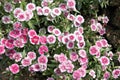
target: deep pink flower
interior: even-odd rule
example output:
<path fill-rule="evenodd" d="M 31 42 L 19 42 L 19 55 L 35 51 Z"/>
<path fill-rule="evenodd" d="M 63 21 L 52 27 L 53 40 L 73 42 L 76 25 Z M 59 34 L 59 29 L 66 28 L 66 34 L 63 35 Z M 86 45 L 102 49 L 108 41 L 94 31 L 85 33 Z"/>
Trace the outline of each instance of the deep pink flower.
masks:
<path fill-rule="evenodd" d="M 39 42 L 39 36 L 37 35 L 35 35 L 31 38 L 30 39 L 31 44 L 35 45 L 36 43 L 38 46 Z"/>
<path fill-rule="evenodd" d="M 17 62 L 21 61 L 22 57 L 22 54 L 20 53 L 17 53 L 13 54 L 13 60 L 14 58 L 16 62 Z"/>
<path fill-rule="evenodd" d="M 63 36 L 62 38 L 62 42 L 63 44 L 67 44 L 69 40 L 68 41 L 68 36 Z"/>
<path fill-rule="evenodd" d="M 77 62 L 78 56 L 76 52 L 75 52 L 71 52 L 70 55 L 70 59 L 75 62 L 76 60 Z"/>
<path fill-rule="evenodd" d="M 36 31 L 34 30 L 29 30 L 28 32 L 28 36 L 31 38 L 36 35 L 37 35 Z"/>
<path fill-rule="evenodd" d="M 84 48 L 85 46 L 85 41 L 81 41 L 77 43 L 78 48 Z"/>
<path fill-rule="evenodd" d="M 13 23 L 13 29 L 16 30 L 21 30 L 22 28 L 22 23 L 18 22 L 14 22 L 16 23 Z"/>
<path fill-rule="evenodd" d="M 108 57 L 104 56 L 103 56 L 99 59 L 101 64 L 101 65 L 105 66 L 103 65 L 109 65 L 110 63 L 110 61 Z"/>
<path fill-rule="evenodd" d="M 117 79 L 120 75 L 120 69 L 114 69 L 112 72 L 112 74 L 113 78 Z"/>
<path fill-rule="evenodd" d="M 37 60 L 39 64 L 40 63 L 46 64 L 48 62 L 48 58 L 46 56 L 42 55 L 40 57 L 39 56 Z"/>
<path fill-rule="evenodd" d="M 41 55 L 48 52 L 48 47 L 44 45 L 41 45 L 38 50 L 39 54 L 41 54 Z"/>
<path fill-rule="evenodd" d="M 5 52 L 5 50 L 4 45 L 0 45 L 0 55 L 4 54 Z"/>
<path fill-rule="evenodd" d="M 17 38 L 21 36 L 21 31 L 19 30 L 13 30 L 9 32 L 9 36 L 13 38 Z"/>
<path fill-rule="evenodd" d="M 2 22 L 5 24 L 7 24 L 11 23 L 11 21 L 10 16 L 3 16 L 2 18 Z"/>
<path fill-rule="evenodd" d="M 73 34 L 69 34 L 68 36 L 68 40 L 69 40 L 74 42 L 75 40 L 75 35 Z"/>
<path fill-rule="evenodd" d="M 31 11 L 35 10 L 36 7 L 34 3 L 29 3 L 26 5 L 26 9 Z"/>
<path fill-rule="evenodd" d="M 33 70 L 36 71 L 40 71 L 40 66 L 37 62 L 36 64 L 32 65 L 33 66 Z"/>
<path fill-rule="evenodd" d="M 34 52 L 28 52 L 27 57 L 31 59 L 32 60 L 36 59 L 36 53 Z"/>
<path fill-rule="evenodd" d="M 22 35 L 26 35 L 27 37 L 28 33 L 28 28 L 23 28 L 21 31 Z"/>
<path fill-rule="evenodd" d="M 43 15 L 42 8 L 39 6 L 36 7 L 37 13 L 39 15 Z"/>
<path fill-rule="evenodd" d="M 5 45 L 5 42 L 8 40 L 5 38 L 1 38 L 0 44 L 3 45 Z"/>
<path fill-rule="evenodd" d="M 47 37 L 45 36 L 39 36 L 39 42 L 42 44 L 46 44 L 47 42 Z"/>
<path fill-rule="evenodd" d="M 49 7 L 43 7 L 42 9 L 43 15 L 48 16 L 50 14 L 51 10 Z"/>
<path fill-rule="evenodd" d="M 21 63 L 23 67 L 27 67 L 28 66 L 32 64 L 30 63 L 32 63 L 30 58 L 26 57 L 23 59 L 22 59 Z"/>
<path fill-rule="evenodd" d="M 91 46 L 89 50 L 89 52 L 91 55 L 95 55 L 99 52 L 99 48 L 96 46 Z"/>
<path fill-rule="evenodd" d="M 57 36 L 61 35 L 61 31 L 58 29 L 53 29 L 52 33 Z"/>
<path fill-rule="evenodd" d="M 79 52 L 78 52 L 80 57 L 84 58 L 88 56 L 87 55 L 85 50 L 79 50 Z"/>
<path fill-rule="evenodd" d="M 15 8 L 13 12 L 15 18 L 17 18 L 18 14 L 23 12 L 24 11 L 20 8 Z"/>
<path fill-rule="evenodd" d="M 9 49 L 13 49 L 14 47 L 14 43 L 13 45 L 14 40 L 10 39 L 6 41 L 5 42 L 5 47 Z"/>
<path fill-rule="evenodd" d="M 48 35 L 47 40 L 48 43 L 50 44 L 54 44 L 56 41 L 56 37 L 53 35 Z"/>
<path fill-rule="evenodd" d="M 67 49 L 73 49 L 74 47 L 74 42 L 70 41 L 68 41 L 66 45 L 67 47 Z"/>
<path fill-rule="evenodd" d="M 26 35 L 22 35 L 17 39 L 21 40 L 21 42 L 25 44 L 26 42 L 27 44 L 27 40 L 28 40 Z"/>
<path fill-rule="evenodd" d="M 25 21 L 27 17 L 25 13 L 26 12 L 22 12 L 18 14 L 17 17 L 18 21 Z"/>
<path fill-rule="evenodd" d="M 16 64 L 11 64 L 13 65 L 9 66 L 9 70 L 14 74 L 16 74 L 20 71 L 19 66 L 19 65 L 15 63 Z"/>
<path fill-rule="evenodd" d="M 4 9 L 6 12 L 10 12 L 14 9 L 13 8 L 11 3 L 5 3 L 4 5 Z"/>

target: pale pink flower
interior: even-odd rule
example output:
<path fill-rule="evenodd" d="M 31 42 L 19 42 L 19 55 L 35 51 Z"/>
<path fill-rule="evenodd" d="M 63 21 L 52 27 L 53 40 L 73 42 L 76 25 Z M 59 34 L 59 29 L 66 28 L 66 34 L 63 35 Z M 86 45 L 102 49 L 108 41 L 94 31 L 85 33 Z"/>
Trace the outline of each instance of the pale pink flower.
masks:
<path fill-rule="evenodd" d="M 78 54 L 75 52 L 71 52 L 70 54 L 70 58 L 73 62 L 77 61 L 78 57 Z"/>
<path fill-rule="evenodd" d="M 94 70 L 90 70 L 89 75 L 93 77 L 94 79 L 96 77 L 95 72 Z"/>
<path fill-rule="evenodd" d="M 40 57 L 39 56 L 37 60 L 39 64 L 40 63 L 46 64 L 48 62 L 48 58 L 46 56 L 42 55 Z"/>
<path fill-rule="evenodd" d="M 89 49 L 89 53 L 92 55 L 96 55 L 99 51 L 99 48 L 96 46 L 91 46 Z"/>
<path fill-rule="evenodd" d="M 54 44 L 56 41 L 56 37 L 53 35 L 48 35 L 47 38 L 47 42 L 50 44 Z"/>
<path fill-rule="evenodd" d="M 25 21 L 27 17 L 25 13 L 26 12 L 22 12 L 17 15 L 17 20 L 20 21 Z"/>
<path fill-rule="evenodd" d="M 82 25 L 75 19 L 73 23 L 75 27 L 80 27 Z"/>
<path fill-rule="evenodd" d="M 29 66 L 28 71 L 33 72 L 34 72 L 34 65 L 30 65 L 32 66 Z"/>
<path fill-rule="evenodd" d="M 0 45 L 0 55 L 4 54 L 5 52 L 5 50 L 4 45 Z"/>
<path fill-rule="evenodd" d="M 65 3 L 61 3 L 59 6 L 59 7 L 61 10 L 62 11 L 66 11 L 67 9 L 67 7 Z"/>
<path fill-rule="evenodd" d="M 79 24 L 80 24 L 84 23 L 84 19 L 82 15 L 77 15 L 75 19 Z"/>
<path fill-rule="evenodd" d="M 1 45 L 5 45 L 5 42 L 8 40 L 5 38 L 1 38 L 0 43 Z"/>
<path fill-rule="evenodd" d="M 14 47 L 13 41 L 15 40 L 10 39 L 8 40 L 6 40 L 5 45 L 5 47 L 9 49 L 13 49 Z"/>
<path fill-rule="evenodd" d="M 75 35 L 73 34 L 69 34 L 68 36 L 68 40 L 71 41 L 73 41 L 74 43 L 75 39 Z"/>
<path fill-rule="evenodd" d="M 102 47 L 107 47 L 108 45 L 108 43 L 106 39 L 101 39 L 100 42 L 102 43 Z"/>
<path fill-rule="evenodd" d="M 61 35 L 61 31 L 58 29 L 53 29 L 52 33 L 57 36 Z"/>
<path fill-rule="evenodd" d="M 32 62 L 30 58 L 26 57 L 23 59 L 22 59 L 21 63 L 23 67 L 27 67 L 27 66 L 31 65 Z"/>
<path fill-rule="evenodd" d="M 104 35 L 106 33 L 106 29 L 104 28 L 103 28 L 98 31 L 100 35 Z"/>
<path fill-rule="evenodd" d="M 46 44 L 47 42 L 47 37 L 45 36 L 39 36 L 39 42 L 42 44 Z"/>
<path fill-rule="evenodd" d="M 110 78 L 110 72 L 106 71 L 103 75 L 104 79 L 108 79 L 107 80 Z"/>
<path fill-rule="evenodd" d="M 75 17 L 73 14 L 68 14 L 67 17 L 68 20 L 73 21 L 74 21 Z"/>
<path fill-rule="evenodd" d="M 50 14 L 51 10 L 49 7 L 43 7 L 42 9 L 43 15 L 48 16 Z"/>
<path fill-rule="evenodd" d="M 79 42 L 84 41 L 84 39 L 83 35 L 78 35 L 76 36 L 75 37 L 76 41 Z"/>
<path fill-rule="evenodd" d="M 15 18 L 17 18 L 18 14 L 23 12 L 24 11 L 20 8 L 15 8 L 13 12 Z"/>
<path fill-rule="evenodd" d="M 91 24 L 95 24 L 96 22 L 96 20 L 95 19 L 91 19 L 90 22 Z"/>
<path fill-rule="evenodd" d="M 87 57 L 86 51 L 84 50 L 79 50 L 78 55 L 79 53 L 79 56 L 83 58 Z"/>
<path fill-rule="evenodd" d="M 37 13 L 39 15 L 43 15 L 42 8 L 39 6 L 36 7 Z"/>
<path fill-rule="evenodd" d="M 14 22 L 16 23 L 13 23 L 13 29 L 16 30 L 21 30 L 22 28 L 22 23 L 18 22 Z"/>
<path fill-rule="evenodd" d="M 84 33 L 83 27 L 78 27 L 78 29 L 77 29 L 81 35 L 82 34 Z"/>
<path fill-rule="evenodd" d="M 63 64 L 59 64 L 59 66 L 58 66 L 60 70 L 62 73 L 65 72 L 66 72 L 65 65 Z"/>
<path fill-rule="evenodd" d="M 15 47 L 22 48 L 24 47 L 24 43 L 21 41 L 23 40 L 17 39 L 16 40 L 15 39 L 13 43 Z"/>
<path fill-rule="evenodd" d="M 85 46 L 85 41 L 81 41 L 77 43 L 78 48 L 84 48 Z"/>
<path fill-rule="evenodd" d="M 33 70 L 37 72 L 38 71 L 40 71 L 40 66 L 37 62 L 36 64 L 32 65 L 33 66 Z"/>
<path fill-rule="evenodd" d="M 59 62 L 62 63 L 66 61 L 67 59 L 66 55 L 65 55 L 62 53 L 57 57 Z"/>
<path fill-rule="evenodd" d="M 75 36 L 78 36 L 82 34 L 77 30 L 75 30 L 74 33 Z"/>
<path fill-rule="evenodd" d="M 34 11 L 36 7 L 34 3 L 29 3 L 26 5 L 26 9 L 32 11 Z"/>
<path fill-rule="evenodd" d="M 96 24 L 91 24 L 90 27 L 92 31 L 96 31 L 97 29 L 97 28 Z"/>
<path fill-rule="evenodd" d="M 83 65 L 88 63 L 88 58 L 86 57 L 84 58 L 79 58 L 78 60 L 80 63 L 80 65 Z"/>
<path fill-rule="evenodd" d="M 100 48 L 102 48 L 102 45 L 101 41 L 96 41 L 95 45 Z"/>
<path fill-rule="evenodd" d="M 86 69 L 85 69 L 81 67 L 81 68 L 78 69 L 79 72 L 81 77 L 85 77 L 86 75 Z"/>
<path fill-rule="evenodd" d="M 79 80 L 81 77 L 81 75 L 79 71 L 77 70 L 75 70 L 72 75 L 75 80 Z"/>
<path fill-rule="evenodd" d="M 39 63 L 40 69 L 40 71 L 45 71 L 47 68 L 47 64 L 43 63 Z"/>
<path fill-rule="evenodd" d="M 52 14 L 56 16 L 57 16 L 61 15 L 61 11 L 60 8 L 53 8 L 52 10 Z"/>
<path fill-rule="evenodd" d="M 74 66 L 70 60 L 68 60 L 62 63 L 65 65 L 65 68 L 68 73 L 72 73 L 74 68 Z"/>
<path fill-rule="evenodd" d="M 14 74 L 16 74 L 20 71 L 19 66 L 19 65 L 15 63 L 16 64 L 11 64 L 13 65 L 9 66 L 9 70 Z"/>
<path fill-rule="evenodd" d="M 16 62 L 17 62 L 21 61 L 22 57 L 22 54 L 20 53 L 15 53 L 14 55 L 13 53 L 13 58 L 15 61 Z"/>
<path fill-rule="evenodd" d="M 37 35 L 36 31 L 34 30 L 29 30 L 28 32 L 28 36 L 31 38 L 36 35 Z"/>
<path fill-rule="evenodd" d="M 3 16 L 2 18 L 2 22 L 5 24 L 7 24 L 11 23 L 11 21 L 10 16 Z"/>
<path fill-rule="evenodd" d="M 10 12 L 14 9 L 13 8 L 11 3 L 5 3 L 4 5 L 4 9 L 6 12 Z"/>
<path fill-rule="evenodd" d="M 113 57 L 114 56 L 112 51 L 111 50 L 108 54 L 108 55 L 110 58 L 111 61 Z"/>
<path fill-rule="evenodd" d="M 67 47 L 67 49 L 73 49 L 74 47 L 74 42 L 72 41 L 68 41 L 66 45 Z"/>
<path fill-rule="evenodd" d="M 36 53 L 31 51 L 32 52 L 28 52 L 27 57 L 31 59 L 32 60 L 36 59 Z"/>
<path fill-rule="evenodd" d="M 61 35 L 60 35 L 57 37 L 59 42 L 63 42 L 62 41 L 63 36 Z"/>
<path fill-rule="evenodd" d="M 56 54 L 52 57 L 57 61 L 58 61 L 59 56 L 60 55 Z"/>
<path fill-rule="evenodd" d="M 63 36 L 62 38 L 62 42 L 63 44 L 67 44 L 69 40 L 68 41 L 68 36 Z"/>
<path fill-rule="evenodd" d="M 28 10 L 27 10 L 24 12 L 26 16 L 26 21 L 28 21 L 33 18 L 34 15 L 32 11 Z"/>
<path fill-rule="evenodd" d="M 120 69 L 114 69 L 112 72 L 112 74 L 113 78 L 117 79 L 120 75 Z"/>
<path fill-rule="evenodd" d="M 54 28 L 53 24 L 52 26 L 51 24 L 50 26 L 48 26 L 47 30 L 49 33 L 53 33 L 52 32 Z"/>
<path fill-rule="evenodd" d="M 39 42 L 39 36 L 37 35 L 35 35 L 31 38 L 30 39 L 31 44 L 35 45 L 36 43 L 38 46 Z"/>
<path fill-rule="evenodd" d="M 104 23 L 108 23 L 109 21 L 108 17 L 106 16 L 102 18 L 102 22 Z"/>
<path fill-rule="evenodd" d="M 70 8 L 75 9 L 76 4 L 75 0 L 67 0 L 67 7 Z"/>
<path fill-rule="evenodd" d="M 48 47 L 44 45 L 41 45 L 38 50 L 39 54 L 41 54 L 41 55 L 48 52 Z"/>
<path fill-rule="evenodd" d="M 19 30 L 13 30 L 9 32 L 9 36 L 13 38 L 17 38 L 21 36 L 21 31 Z"/>
<path fill-rule="evenodd" d="M 118 60 L 120 63 L 120 56 L 119 54 Z"/>
<path fill-rule="evenodd" d="M 106 65 L 102 65 L 102 71 L 104 71 L 108 68 L 107 67 Z"/>
<path fill-rule="evenodd" d="M 101 65 L 106 66 L 104 65 L 109 65 L 110 63 L 110 61 L 108 57 L 104 56 L 103 56 L 99 59 L 101 64 Z"/>
<path fill-rule="evenodd" d="M 47 7 L 49 4 L 47 0 L 43 0 L 41 3 L 42 8 L 43 7 Z"/>

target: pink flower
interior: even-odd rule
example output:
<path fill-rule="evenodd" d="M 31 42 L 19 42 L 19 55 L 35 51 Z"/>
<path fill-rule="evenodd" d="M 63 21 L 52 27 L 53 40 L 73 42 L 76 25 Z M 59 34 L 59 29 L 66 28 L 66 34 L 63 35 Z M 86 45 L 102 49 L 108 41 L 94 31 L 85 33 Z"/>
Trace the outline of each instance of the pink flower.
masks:
<path fill-rule="evenodd" d="M 5 50 L 4 45 L 0 45 L 0 55 L 4 54 L 5 52 Z"/>
<path fill-rule="evenodd" d="M 77 42 L 85 41 L 84 40 L 84 39 L 83 35 L 77 35 L 75 38 Z"/>
<path fill-rule="evenodd" d="M 81 35 L 82 34 L 84 33 L 83 27 L 78 27 L 78 29 L 77 29 Z"/>
<path fill-rule="evenodd" d="M 61 35 L 60 35 L 57 37 L 59 42 L 63 42 L 62 41 L 63 36 Z"/>
<path fill-rule="evenodd" d="M 19 65 L 15 63 L 16 64 L 11 64 L 13 65 L 9 66 L 9 70 L 14 74 L 16 74 L 20 71 L 19 66 Z"/>
<path fill-rule="evenodd" d="M 72 73 L 74 68 L 74 66 L 70 60 L 68 60 L 62 63 L 65 67 L 65 68 L 68 73 Z"/>
<path fill-rule="evenodd" d="M 120 69 L 114 69 L 112 72 L 112 74 L 113 78 L 117 79 L 120 75 Z"/>
<path fill-rule="evenodd" d="M 61 70 L 59 68 L 55 68 L 54 71 L 55 74 L 60 75 L 61 74 Z M 63 70 L 63 72 L 64 72 L 64 71 Z"/>
<path fill-rule="evenodd" d="M 102 47 L 107 47 L 108 45 L 108 43 L 106 39 L 101 39 L 100 42 L 102 43 Z"/>
<path fill-rule="evenodd" d="M 47 54 L 48 50 L 48 47 L 44 45 L 41 45 L 39 48 L 38 52 L 40 53 L 38 54 L 42 54 L 41 55 L 45 53 L 46 52 Z"/>
<path fill-rule="evenodd" d="M 30 39 L 31 44 L 35 45 L 36 43 L 38 46 L 39 42 L 39 36 L 37 35 L 35 35 L 31 38 Z"/>
<path fill-rule="evenodd" d="M 80 27 L 82 25 L 75 19 L 73 23 L 75 27 Z"/>
<path fill-rule="evenodd" d="M 81 77 L 80 72 L 77 70 L 75 70 L 72 75 L 75 80 L 79 80 Z"/>
<path fill-rule="evenodd" d="M 102 45 L 101 41 L 96 41 L 95 45 L 100 48 L 102 48 Z"/>
<path fill-rule="evenodd" d="M 27 67 L 28 66 L 32 64 L 30 63 L 32 63 L 30 58 L 26 57 L 23 59 L 22 59 L 21 63 L 23 67 Z"/>
<path fill-rule="evenodd" d="M 95 55 L 99 52 L 99 48 L 96 46 L 91 46 L 89 50 L 89 52 L 91 55 Z"/>
<path fill-rule="evenodd" d="M 91 19 L 90 22 L 91 24 L 95 24 L 96 22 L 96 20 L 95 19 Z"/>
<path fill-rule="evenodd" d="M 60 8 L 53 8 L 52 10 L 52 14 L 56 16 L 57 16 L 61 15 L 61 11 Z"/>
<path fill-rule="evenodd" d="M 105 66 L 103 65 L 109 65 L 110 63 L 110 61 L 108 57 L 104 56 L 103 56 L 99 59 L 101 64 L 101 65 Z"/>
<path fill-rule="evenodd" d="M 71 52 L 70 54 L 70 58 L 73 62 L 77 61 L 78 57 L 77 53 L 75 52 Z"/>
<path fill-rule="evenodd" d="M 90 70 L 89 75 L 93 77 L 94 79 L 96 77 L 95 72 L 94 70 Z"/>
<path fill-rule="evenodd" d="M 52 31 L 54 35 L 58 36 L 61 35 L 61 31 L 58 29 L 53 29 L 53 31 Z"/>
<path fill-rule="evenodd" d="M 25 35 L 21 35 L 18 39 L 23 43 L 25 43 L 23 44 L 27 43 L 27 36 Z"/>
<path fill-rule="evenodd" d="M 49 7 L 43 7 L 42 11 L 43 13 L 43 15 L 48 16 L 50 14 L 51 10 Z"/>
<path fill-rule="evenodd" d="M 79 50 L 79 56 L 83 58 L 87 57 L 86 51 L 84 50 Z"/>
<path fill-rule="evenodd" d="M 66 71 L 65 66 L 64 64 L 59 64 L 59 66 L 58 66 L 60 70 L 62 73 Z"/>
<path fill-rule="evenodd" d="M 18 21 L 25 21 L 27 17 L 25 13 L 26 12 L 22 12 L 18 14 L 17 17 Z"/>
<path fill-rule="evenodd" d="M 6 12 L 10 12 L 14 9 L 13 8 L 11 3 L 5 3 L 4 5 L 4 9 Z"/>
<path fill-rule="evenodd" d="M 47 31 L 50 33 L 52 33 L 54 28 L 54 26 L 50 25 L 49 27 L 48 25 Z"/>
<path fill-rule="evenodd" d="M 66 11 L 67 9 L 67 7 L 65 3 L 61 3 L 59 6 L 59 7 L 61 10 L 62 11 Z"/>
<path fill-rule="evenodd" d="M 19 30 L 13 30 L 9 32 L 9 36 L 13 38 L 17 38 L 21 36 L 21 31 Z"/>
<path fill-rule="evenodd" d="M 13 12 L 15 18 L 17 18 L 18 14 L 23 12 L 24 11 L 20 8 L 15 8 Z"/>
<path fill-rule="evenodd" d="M 11 23 L 11 20 L 9 16 L 3 16 L 2 18 L 2 22 L 5 24 L 7 24 Z"/>
<path fill-rule="evenodd" d="M 6 57 L 7 56 L 11 59 L 13 59 L 13 55 L 17 52 L 13 49 L 9 49 L 6 53 Z"/>
<path fill-rule="evenodd" d="M 33 70 L 36 71 L 40 71 L 40 66 L 37 62 L 36 64 L 32 65 L 33 66 Z"/>
<path fill-rule="evenodd" d="M 88 58 L 86 57 L 84 58 L 79 58 L 78 60 L 80 63 L 80 65 L 83 65 L 88 63 Z"/>
<path fill-rule="evenodd" d="M 79 68 L 78 70 L 80 74 L 81 77 L 85 77 L 86 75 L 86 69 L 82 68 Z"/>
<path fill-rule="evenodd" d="M 45 71 L 47 68 L 47 64 L 43 63 L 39 63 L 40 69 L 40 71 Z"/>
<path fill-rule="evenodd" d="M 110 77 L 110 72 L 106 71 L 103 75 L 104 79 L 109 79 Z"/>
<path fill-rule="evenodd" d="M 67 0 L 67 7 L 70 8 L 74 9 L 76 4 L 75 0 Z"/>
<path fill-rule="evenodd" d="M 15 47 L 22 48 L 24 47 L 24 43 L 21 41 L 23 40 L 17 39 L 16 40 L 15 39 L 13 43 Z"/>
<path fill-rule="evenodd" d="M 48 58 L 46 56 L 42 55 L 40 57 L 39 56 L 37 60 L 39 64 L 40 63 L 46 64 L 48 62 Z"/>
<path fill-rule="evenodd" d="M 28 34 L 28 28 L 23 28 L 21 31 L 22 35 L 23 35 L 27 36 Z"/>
<path fill-rule="evenodd" d="M 75 30 L 74 33 L 75 36 L 77 36 L 81 35 L 79 31 L 77 30 Z"/>
<path fill-rule="evenodd" d="M 69 34 L 68 36 L 68 40 L 69 40 L 74 42 L 75 40 L 75 35 L 73 34 Z"/>
<path fill-rule="evenodd" d="M 29 3 L 26 5 L 26 9 L 31 11 L 35 10 L 36 7 L 34 3 Z"/>
<path fill-rule="evenodd" d="M 32 60 L 36 59 L 36 53 L 34 52 L 28 52 L 27 57 L 31 59 Z"/>
<path fill-rule="evenodd" d="M 63 36 L 62 38 L 62 42 L 63 44 L 67 44 L 69 40 L 68 41 L 68 36 Z"/>
<path fill-rule="evenodd" d="M 42 8 L 39 6 L 36 7 L 37 13 L 39 15 L 43 15 Z"/>
<path fill-rule="evenodd" d="M 9 49 L 13 49 L 14 47 L 13 41 L 15 40 L 10 39 L 5 42 L 5 47 Z"/>
<path fill-rule="evenodd" d="M 96 31 L 97 30 L 97 26 L 95 24 L 91 24 L 90 28 L 91 28 L 92 31 Z"/>
<path fill-rule="evenodd" d="M 70 41 L 68 41 L 66 45 L 67 47 L 67 49 L 73 49 L 74 47 L 74 42 Z"/>
<path fill-rule="evenodd" d="M 22 57 L 22 54 L 20 53 L 17 53 L 13 54 L 13 60 L 14 58 L 16 63 L 17 62 L 21 61 Z"/>
<path fill-rule="evenodd" d="M 47 42 L 47 37 L 45 36 L 39 36 L 39 42 L 42 44 L 46 44 Z"/>
<path fill-rule="evenodd" d="M 3 45 L 5 45 L 5 42 L 8 40 L 5 38 L 1 38 L 0 44 Z"/>
<path fill-rule="evenodd" d="M 104 35 L 106 33 L 106 29 L 104 28 L 102 29 L 101 29 L 98 31 L 100 35 Z"/>
<path fill-rule="evenodd" d="M 28 36 L 31 38 L 36 35 L 37 35 L 36 31 L 34 30 L 29 30 L 28 32 Z"/>
<path fill-rule="evenodd" d="M 56 41 L 56 37 L 53 35 L 48 35 L 47 40 L 48 43 L 50 44 L 54 44 Z"/>
<path fill-rule="evenodd" d="M 13 29 L 16 30 L 21 30 L 22 28 L 22 23 L 18 22 L 14 22 L 16 23 L 13 23 Z"/>
<path fill-rule="evenodd" d="M 66 61 L 67 59 L 66 54 L 65 56 L 62 52 L 58 57 L 58 61 L 61 63 Z"/>
<path fill-rule="evenodd" d="M 34 15 L 32 11 L 28 10 L 26 10 L 25 13 L 26 17 L 26 21 L 28 21 L 33 18 Z"/>
<path fill-rule="evenodd" d="M 109 21 L 108 17 L 106 15 L 104 18 L 103 16 L 102 22 L 104 23 L 108 23 Z"/>
<path fill-rule="evenodd" d="M 42 8 L 43 7 L 47 7 L 49 4 L 47 0 L 43 0 L 41 3 Z"/>
<path fill-rule="evenodd" d="M 84 22 L 84 20 L 83 16 L 79 15 L 77 15 L 75 19 L 79 24 L 85 23 Z"/>
<path fill-rule="evenodd" d="M 73 14 L 68 14 L 67 17 L 68 20 L 73 21 L 74 21 L 75 17 Z"/>
<path fill-rule="evenodd" d="M 77 43 L 78 48 L 84 48 L 85 46 L 85 41 L 82 41 Z"/>

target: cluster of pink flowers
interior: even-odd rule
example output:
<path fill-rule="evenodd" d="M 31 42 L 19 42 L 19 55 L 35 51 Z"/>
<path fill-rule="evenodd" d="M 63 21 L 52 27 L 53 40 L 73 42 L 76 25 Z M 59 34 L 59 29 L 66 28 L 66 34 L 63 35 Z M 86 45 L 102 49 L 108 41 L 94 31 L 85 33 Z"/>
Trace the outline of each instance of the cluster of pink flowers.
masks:
<path fill-rule="evenodd" d="M 11 59 L 11 60 L 15 62 L 9 66 L 8 71 L 13 72 L 11 73 L 15 74 L 19 73 L 21 69 L 26 68 L 31 72 L 43 72 L 48 69 L 50 70 L 51 66 L 50 68 L 48 68 L 50 64 L 48 64 L 49 62 L 53 64 L 51 60 L 52 59 L 54 58 L 54 60 L 57 64 L 57 67 L 55 67 L 53 75 L 55 75 L 54 73 L 61 76 L 62 75 L 67 74 L 71 75 L 73 80 L 79 80 L 84 77 L 89 76 L 87 74 L 93 78 L 98 78 L 97 73 L 95 68 L 96 66 L 100 66 L 102 78 L 105 80 L 108 80 L 112 74 L 112 77 L 116 79 L 120 76 L 120 68 L 116 67 L 114 69 L 112 64 L 110 64 L 113 59 L 114 55 L 112 51 L 109 50 L 110 45 L 108 44 L 107 40 L 103 38 L 103 37 L 96 41 L 94 45 L 92 45 L 85 35 L 86 33 L 82 24 L 83 24 L 85 20 L 83 16 L 79 14 L 74 15 L 70 12 L 72 11 L 77 12 L 75 0 L 66 0 L 57 7 L 50 7 L 51 4 L 52 6 L 53 0 L 42 0 L 41 2 L 41 6 L 37 6 L 33 3 L 28 3 L 25 7 L 25 9 L 19 8 L 21 7 L 14 8 L 11 3 L 5 3 L 4 8 L 5 12 L 10 13 L 12 12 L 15 20 L 12 20 L 10 16 L 3 16 L 1 21 L 5 24 L 13 23 L 13 28 L 8 34 L 7 38 L 2 38 L 0 41 L 0 57 L 5 54 L 7 56 Z M 22 23 L 26 23 L 32 19 L 37 16 L 42 16 L 49 21 L 53 21 L 58 17 L 63 15 L 65 19 L 66 17 L 66 21 L 71 23 L 71 26 L 66 26 L 71 28 L 70 29 L 74 28 L 73 31 L 67 30 L 63 30 L 53 24 L 53 25 L 48 24 L 46 29 L 48 33 L 49 34 L 39 34 L 37 30 L 26 28 L 22 24 Z M 91 31 L 96 31 L 100 33 L 100 35 L 106 34 L 105 33 L 105 25 L 108 23 L 109 19 L 105 16 L 101 17 L 101 16 L 97 18 L 99 19 L 92 19 L 90 25 Z M 32 50 L 28 50 L 30 49 L 24 51 L 24 47 L 26 50 L 26 46 L 31 49 L 31 45 L 36 47 Z M 14 4 L 22 2 L 20 1 L 22 0 L 14 0 Z M 61 52 L 61 50 L 59 50 L 61 54 L 57 53 L 57 49 L 61 49 L 61 45 L 63 47 Z M 51 78 L 52 74 L 47 80 L 53 80 L 55 79 Z M 23 52 L 16 51 L 20 48 Z M 120 61 L 120 52 L 119 54 L 118 61 Z M 110 72 L 110 68 L 112 68 L 111 70 Z M 91 34 L 86 34 L 89 35 Z M 95 65 L 90 65 L 93 64 Z"/>

